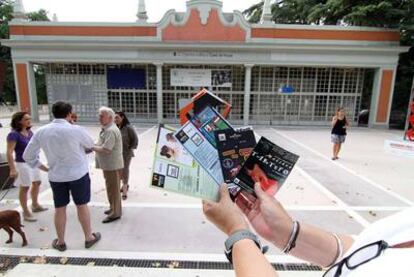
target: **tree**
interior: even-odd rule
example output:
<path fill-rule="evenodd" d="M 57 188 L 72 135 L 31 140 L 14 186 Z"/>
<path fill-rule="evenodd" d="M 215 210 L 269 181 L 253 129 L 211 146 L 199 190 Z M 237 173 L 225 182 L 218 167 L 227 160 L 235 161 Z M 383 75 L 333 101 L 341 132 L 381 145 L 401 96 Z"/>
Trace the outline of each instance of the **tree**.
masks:
<path fill-rule="evenodd" d="M 292 24 L 344 25 L 345 26 L 363 26 L 393 28 L 399 28 L 401 37 L 401 45 L 411 46 L 409 52 L 401 54 L 397 71 L 397 76 L 394 95 L 392 113 L 406 113 L 407 107 L 407 101 L 409 97 L 414 70 L 414 0 L 308 0 L 276 0 L 272 5 L 272 18 L 275 23 Z M 243 13 L 250 22 L 255 23 L 259 22 L 262 13 L 263 5 L 263 0 L 247 9 Z"/>
<path fill-rule="evenodd" d="M 5 101 L 15 103 L 16 101 L 16 92 L 14 82 L 13 66 L 11 57 L 10 48 L 2 46 L 0 46 L 0 63 L 4 65 L 5 69 L 4 77 L 0 76 L 0 80 L 4 79 L 3 87 L 0 87 L 0 98 L 4 98 Z M 0 0 L 0 39 L 9 39 L 9 23 L 13 18 L 13 1 L 9 0 Z M 45 76 L 42 68 L 38 66 L 35 72 L 37 91 L 39 103 L 46 103 L 46 95 Z M 47 15 L 47 11 L 41 9 L 38 11 L 27 13 L 28 21 L 50 21 Z M 3 84 L 0 81 L 0 86 Z"/>

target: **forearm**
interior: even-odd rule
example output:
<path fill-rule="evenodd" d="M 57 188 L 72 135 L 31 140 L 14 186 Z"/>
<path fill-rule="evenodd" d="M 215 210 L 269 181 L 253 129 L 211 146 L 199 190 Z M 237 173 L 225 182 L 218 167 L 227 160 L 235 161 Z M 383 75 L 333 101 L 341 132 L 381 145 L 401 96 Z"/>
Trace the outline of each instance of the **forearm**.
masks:
<path fill-rule="evenodd" d="M 324 267 L 331 265 L 338 255 L 338 248 L 337 241 L 333 234 L 321 229 L 304 223 L 300 223 L 300 230 L 296 242 L 296 246 L 291 250 L 290 254 L 299 258 Z M 350 236 L 344 235 L 339 235 L 343 249 L 343 253 L 353 244 L 353 240 Z M 280 249 L 285 248 L 287 239 L 285 238 L 279 238 L 273 243 Z"/>
<path fill-rule="evenodd" d="M 39 168 L 44 165 L 40 162 L 40 160 L 35 156 L 36 157 L 31 157 L 31 155 L 29 155 L 25 152 L 24 151 L 23 158 L 28 165 L 33 168 Z"/>
<path fill-rule="evenodd" d="M 237 242 L 233 245 L 232 255 L 233 259 L 233 264 L 237 277 L 259 276 L 264 277 L 273 276 L 278 276 L 276 272 L 257 246 L 253 241 L 248 239 L 244 239 Z"/>
<path fill-rule="evenodd" d="M 47 172 L 49 171 L 49 168 L 46 166 L 42 164 L 39 166 L 40 171 L 41 170 Z"/>
<path fill-rule="evenodd" d="M 113 151 L 107 149 L 100 146 L 95 146 L 91 149 L 94 151 L 98 153 L 109 154 Z"/>
<path fill-rule="evenodd" d="M 15 164 L 13 156 L 13 154 L 9 152 L 7 152 L 7 157 L 8 165 L 10 170 L 16 170 Z"/>

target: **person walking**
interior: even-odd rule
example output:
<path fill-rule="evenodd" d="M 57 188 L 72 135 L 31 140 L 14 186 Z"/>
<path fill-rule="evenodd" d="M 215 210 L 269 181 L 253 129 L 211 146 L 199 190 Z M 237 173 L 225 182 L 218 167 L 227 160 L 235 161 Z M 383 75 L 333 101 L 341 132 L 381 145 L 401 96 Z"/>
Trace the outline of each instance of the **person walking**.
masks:
<path fill-rule="evenodd" d="M 120 131 L 114 122 L 115 114 L 113 110 L 107 107 L 101 107 L 99 110 L 99 120 L 102 127 L 98 141 L 93 149 L 96 153 L 96 167 L 102 169 L 106 185 L 107 195 L 110 206 L 109 210 L 105 211 L 106 217 L 101 223 L 109 223 L 121 218 L 122 214 L 122 210 L 120 188 L 120 176 L 119 171 L 123 169 L 124 165 L 122 154 L 122 137 Z"/>
<path fill-rule="evenodd" d="M 52 109 L 52 113 L 55 119 L 50 123 L 40 128 L 34 135 L 23 154 L 23 157 L 30 166 L 48 170 L 48 168 L 39 161 L 39 153 L 41 148 L 44 152 L 50 169 L 48 175 L 52 190 L 55 208 L 55 214 L 54 219 L 57 237 L 52 243 L 52 247 L 60 251 L 65 251 L 67 248 L 65 240 L 66 214 L 66 206 L 70 203 L 70 194 L 76 206 L 79 221 L 83 230 L 85 241 L 85 248 L 89 248 L 96 244 L 101 238 L 101 234 L 98 232 L 92 233 L 90 214 L 88 206 L 91 197 L 89 171 L 88 161 L 85 152 L 95 146 L 93 140 L 83 128 L 76 125 L 70 124 L 72 111 L 72 105 L 66 102 L 59 101 L 53 104 Z"/>
<path fill-rule="evenodd" d="M 341 149 L 341 146 L 345 141 L 347 133 L 347 129 L 350 125 L 345 115 L 345 110 L 341 107 L 337 109 L 336 114 L 332 119 L 331 126 L 332 124 L 331 136 L 331 140 L 333 144 L 333 155 L 332 160 L 336 160 L 339 159 L 338 155 Z"/>
<path fill-rule="evenodd" d="M 123 111 L 117 111 L 115 117 L 115 122 L 120 130 L 122 138 L 122 149 L 123 149 L 122 153 L 124 165 L 123 169 L 119 172 L 121 177 L 122 185 L 121 191 L 122 193 L 122 199 L 125 200 L 127 199 L 127 195 L 129 188 L 129 169 L 131 160 L 134 155 L 134 151 L 138 146 L 138 137 L 133 127 L 130 123 L 127 117 Z"/>
<path fill-rule="evenodd" d="M 29 188 L 30 189 L 32 201 L 31 209 L 33 213 L 42 212 L 48 210 L 47 208 L 41 206 L 38 201 L 38 197 L 41 183 L 40 172 L 38 168 L 33 169 L 27 164 L 23 158 L 23 153 L 33 136 L 33 132 L 31 130 L 31 116 L 26 112 L 17 112 L 12 115 L 11 126 L 12 130 L 7 137 L 7 158 L 10 171 L 9 176 L 15 179 L 15 183 L 19 188 L 19 199 L 23 212 L 24 221 L 33 222 L 37 221 L 37 220 L 30 211 L 27 204 Z M 15 159 L 13 159 L 13 151 L 15 154 Z"/>

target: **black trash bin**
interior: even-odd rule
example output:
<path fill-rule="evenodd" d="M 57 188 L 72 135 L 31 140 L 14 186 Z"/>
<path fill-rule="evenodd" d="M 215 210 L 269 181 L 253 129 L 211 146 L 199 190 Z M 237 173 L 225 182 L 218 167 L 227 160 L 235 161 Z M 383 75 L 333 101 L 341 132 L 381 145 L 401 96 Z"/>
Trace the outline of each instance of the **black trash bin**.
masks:
<path fill-rule="evenodd" d="M 13 180 L 9 178 L 9 172 L 10 172 L 8 163 L 6 157 L 6 155 L 0 153 L 0 189 L 7 189 L 13 186 Z M 4 182 L 8 181 L 7 182 L 7 183 Z"/>

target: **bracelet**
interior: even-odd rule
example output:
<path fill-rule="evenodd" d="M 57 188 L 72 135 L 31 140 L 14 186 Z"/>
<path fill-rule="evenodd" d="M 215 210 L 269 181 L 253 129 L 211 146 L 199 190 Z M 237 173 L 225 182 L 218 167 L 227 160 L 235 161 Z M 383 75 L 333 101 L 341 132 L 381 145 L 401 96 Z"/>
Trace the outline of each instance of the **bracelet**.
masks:
<path fill-rule="evenodd" d="M 328 268 L 332 266 L 342 257 L 343 253 L 343 247 L 342 242 L 338 235 L 334 233 L 331 233 L 335 239 L 336 240 L 337 248 L 336 256 L 335 257 L 331 264 L 330 264 L 326 267 Z"/>
<path fill-rule="evenodd" d="M 300 229 L 300 225 L 298 221 L 295 221 L 294 220 L 291 234 L 287 244 L 282 251 L 283 253 L 287 254 L 296 246 L 296 242 Z"/>

